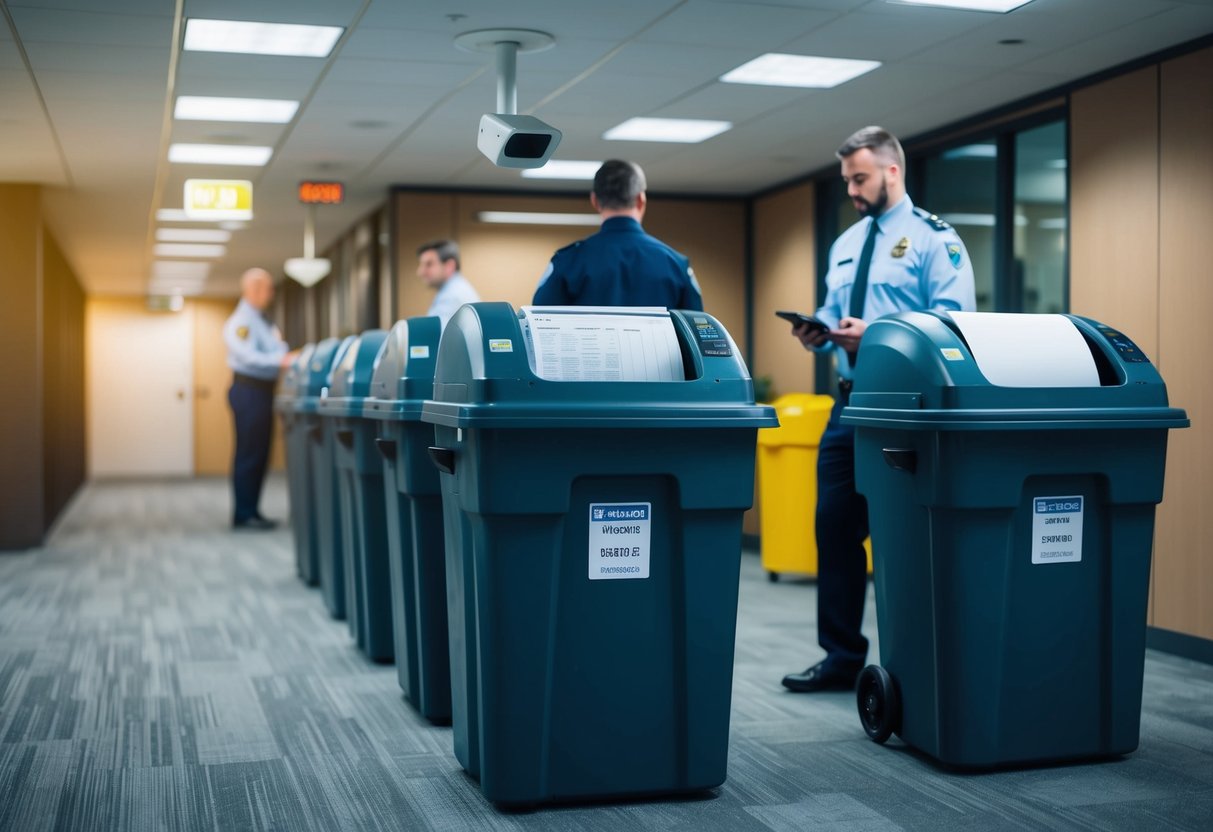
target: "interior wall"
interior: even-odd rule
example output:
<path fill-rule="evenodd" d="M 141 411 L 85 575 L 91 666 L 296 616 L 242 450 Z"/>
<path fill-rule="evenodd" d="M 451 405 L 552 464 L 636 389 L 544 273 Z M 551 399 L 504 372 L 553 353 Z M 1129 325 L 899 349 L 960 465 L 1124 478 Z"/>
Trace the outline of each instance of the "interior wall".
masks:
<path fill-rule="evenodd" d="M 84 330 L 85 298 L 83 290 L 52 235 L 45 230 L 42 236 L 43 290 L 43 448 L 45 527 L 53 522 L 85 480 L 86 458 L 85 429 L 85 345 Z"/>
<path fill-rule="evenodd" d="M 815 186 L 810 182 L 793 186 L 755 200 L 753 229 L 754 283 L 754 354 L 751 366 L 754 376 L 770 375 L 775 395 L 798 392 L 814 392 L 814 358 L 790 335 L 791 325 L 774 316 L 775 310 L 793 310 L 811 314 L 819 305 L 816 295 L 816 244 L 814 232 Z"/>
<path fill-rule="evenodd" d="M 46 525 L 43 508 L 44 480 L 43 452 L 41 263 L 40 191 L 36 185 L 0 185 L 0 279 L 4 291 L 0 312 L 0 387 L 10 398 L 10 406 L 0 407 L 0 455 L 7 475 L 0 478 L 0 550 L 16 550 L 40 545 Z"/>
<path fill-rule="evenodd" d="M 1213 352 L 1213 337 L 1204 321 L 1213 303 L 1204 239 L 1213 223 L 1213 167 L 1208 138 L 1213 130 L 1213 50 L 1209 49 L 1147 67 L 1077 91 L 1071 96 L 1070 310 L 1121 328 L 1139 344 L 1167 381 L 1170 402 L 1187 410 L 1193 427 L 1170 433 L 1164 500 L 1156 514 L 1150 624 L 1205 639 L 1213 639 L 1213 566 L 1209 558 L 1213 521 L 1206 507 L 1213 480 L 1213 428 L 1208 427 L 1213 398 L 1203 357 Z"/>
<path fill-rule="evenodd" d="M 395 193 L 398 319 L 425 314 L 434 295 L 416 276 L 416 248 L 430 241 L 450 237 L 460 244 L 463 271 L 484 300 L 507 301 L 516 307 L 529 304 L 543 271 L 555 250 L 596 232 L 593 227 L 485 224 L 475 218 L 480 211 L 490 210 L 592 213 L 587 197 L 526 196 L 473 193 L 442 194 L 404 191 Z M 746 344 L 745 299 L 745 206 L 743 200 L 698 200 L 651 197 L 644 224 L 648 231 L 688 256 L 703 291 L 706 310 L 720 319 L 743 352 Z"/>
<path fill-rule="evenodd" d="M 1158 627 L 1213 639 L 1213 514 L 1207 509 L 1213 489 L 1213 390 L 1207 357 L 1213 354 L 1213 330 L 1208 323 L 1208 312 L 1213 309 L 1213 282 L 1209 277 L 1207 236 L 1213 227 L 1213 78 L 1213 49 L 1207 49 L 1161 64 L 1159 115 L 1159 325 L 1157 354 L 1172 403 L 1187 410 L 1193 427 L 1170 434 L 1166 494 L 1159 511 L 1155 547 L 1153 623 Z"/>

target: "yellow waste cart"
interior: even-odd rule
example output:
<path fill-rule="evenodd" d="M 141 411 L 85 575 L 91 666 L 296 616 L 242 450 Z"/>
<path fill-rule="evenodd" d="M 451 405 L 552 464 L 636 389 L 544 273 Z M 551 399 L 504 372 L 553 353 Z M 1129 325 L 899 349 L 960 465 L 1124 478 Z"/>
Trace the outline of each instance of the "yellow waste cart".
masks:
<path fill-rule="evenodd" d="M 815 538 L 815 515 L 817 499 L 817 460 L 820 441 L 827 425 L 834 400 L 826 395 L 793 393 L 781 396 L 772 403 L 778 415 L 780 426 L 758 430 L 758 460 L 761 549 L 763 567 L 773 582 L 784 572 L 817 576 L 817 550 Z M 864 541 L 868 552 L 868 568 L 871 572 L 870 544 Z"/>

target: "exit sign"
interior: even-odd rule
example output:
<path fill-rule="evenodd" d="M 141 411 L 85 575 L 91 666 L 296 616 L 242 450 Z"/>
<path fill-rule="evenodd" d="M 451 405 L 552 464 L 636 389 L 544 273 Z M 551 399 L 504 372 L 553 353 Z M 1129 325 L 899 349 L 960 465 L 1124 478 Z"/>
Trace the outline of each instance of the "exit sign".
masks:
<path fill-rule="evenodd" d="M 184 212 L 188 218 L 198 220 L 251 220 L 253 216 L 252 207 L 253 182 L 246 180 L 216 180 L 190 179 L 185 181 L 184 190 Z"/>
<path fill-rule="evenodd" d="M 344 187 L 341 182 L 326 182 L 306 181 L 300 183 L 298 193 L 300 202 L 307 204 L 326 204 L 337 205 L 343 203 Z"/>

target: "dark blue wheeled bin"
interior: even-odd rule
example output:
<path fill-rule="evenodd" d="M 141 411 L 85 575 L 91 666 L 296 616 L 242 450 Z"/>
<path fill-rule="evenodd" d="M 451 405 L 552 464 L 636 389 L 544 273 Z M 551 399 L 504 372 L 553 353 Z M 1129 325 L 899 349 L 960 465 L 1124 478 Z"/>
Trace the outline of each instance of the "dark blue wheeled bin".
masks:
<path fill-rule="evenodd" d="M 390 582 L 387 547 L 382 460 L 375 446 L 375 424 L 362 418 L 363 404 L 370 391 L 370 382 L 376 359 L 387 335 L 384 330 L 366 330 L 353 341 L 331 374 L 328 396 L 320 402 L 319 410 L 325 421 L 325 429 L 332 437 L 341 522 L 345 569 L 347 620 L 358 647 L 373 661 L 392 661 L 394 654 L 392 635 Z"/>
<path fill-rule="evenodd" d="M 346 617 L 346 586 L 344 562 L 344 543 L 338 492 L 333 431 L 326 429 L 327 418 L 320 413 L 320 404 L 328 396 L 332 373 L 354 341 L 354 335 L 341 340 L 330 338 L 319 342 L 310 365 L 309 390 L 316 394 L 300 399 L 309 429 L 311 444 L 313 499 L 316 507 L 317 555 L 321 591 L 326 607 L 333 618 L 342 619 Z"/>
<path fill-rule="evenodd" d="M 869 735 L 881 743 L 892 733 L 948 766 L 974 768 L 1046 763 L 1131 753 L 1138 745 L 1154 508 L 1162 499 L 1168 430 L 1189 425 L 1184 411 L 1168 406 L 1165 384 L 1131 339 L 1108 326 L 1077 316 L 904 313 L 874 321 L 863 336 L 851 400 L 841 419 L 856 428 L 856 486 L 869 502 L 881 663 L 864 669 L 857 688 L 860 716 Z"/>
<path fill-rule="evenodd" d="M 726 778 L 742 516 L 752 501 L 757 429 L 777 425 L 773 409 L 754 404 L 752 382 L 731 338 L 707 313 L 640 309 L 514 309 L 504 302 L 464 305 L 448 323 L 440 344 L 432 399 L 423 405 L 422 420 L 436 426 L 432 456 L 440 469 L 445 524 L 452 677 L 452 717 L 456 755 L 490 800 L 502 805 L 685 792 L 714 788 Z"/>
<path fill-rule="evenodd" d="M 390 332 L 372 376 L 371 397 L 365 400 L 363 417 L 378 422 L 377 444 L 383 456 L 388 548 L 390 558 L 393 629 L 399 682 L 407 700 L 426 718 L 438 724 L 450 722 L 451 709 L 445 559 L 440 478 L 427 453 L 434 440 L 434 427 L 420 420 L 423 401 L 431 396 L 441 327 L 438 317 L 417 317 L 398 322 Z"/>
<path fill-rule="evenodd" d="M 307 420 L 299 408 L 299 399 L 306 394 L 309 369 L 315 345 L 309 343 L 301 348 L 296 358 L 283 373 L 278 394 L 275 398 L 274 407 L 281 421 L 286 461 L 290 523 L 295 547 L 297 576 L 310 586 L 318 583 L 318 565 L 315 548 L 315 512 L 312 498 L 310 441 Z"/>

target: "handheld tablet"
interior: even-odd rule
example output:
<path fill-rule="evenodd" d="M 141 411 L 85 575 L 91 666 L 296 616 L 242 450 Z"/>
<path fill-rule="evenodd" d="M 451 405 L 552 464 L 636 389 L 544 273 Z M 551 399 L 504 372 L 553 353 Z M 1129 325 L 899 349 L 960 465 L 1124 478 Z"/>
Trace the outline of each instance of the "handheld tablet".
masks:
<path fill-rule="evenodd" d="M 780 310 L 775 312 L 777 316 L 786 320 L 793 324 L 794 327 L 804 324 L 808 324 L 810 330 L 817 330 L 828 331 L 829 327 L 825 322 L 811 315 L 793 311 Z"/>

